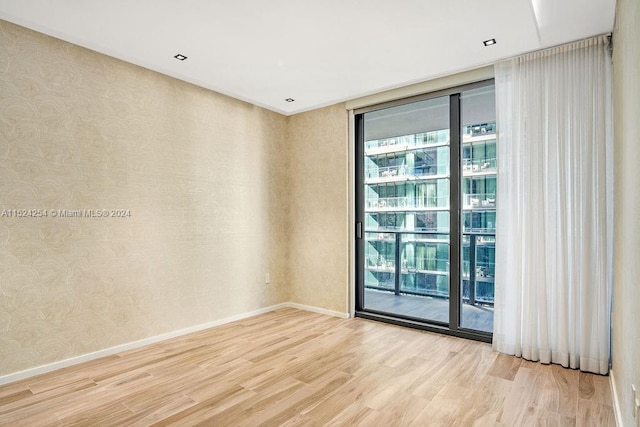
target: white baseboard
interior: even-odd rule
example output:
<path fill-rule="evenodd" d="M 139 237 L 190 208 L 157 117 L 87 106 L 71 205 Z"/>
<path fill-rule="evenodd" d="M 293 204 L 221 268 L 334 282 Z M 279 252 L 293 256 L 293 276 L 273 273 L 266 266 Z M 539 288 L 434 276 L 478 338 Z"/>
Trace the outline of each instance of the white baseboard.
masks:
<path fill-rule="evenodd" d="M 351 314 L 326 309 L 318 307 L 311 306 L 295 303 L 289 302 L 284 304 L 284 306 L 297 309 L 323 314 L 335 317 L 344 318 L 349 318 Z"/>
<path fill-rule="evenodd" d="M 614 373 L 611 368 L 609 373 L 610 379 L 610 385 L 612 396 L 612 401 L 613 409 L 615 417 L 616 425 L 619 427 L 623 427 L 622 420 L 622 416 L 620 402 L 618 397 L 615 379 Z"/>
<path fill-rule="evenodd" d="M 327 310 L 322 308 L 309 306 L 287 302 L 236 315 L 162 334 L 132 342 L 119 345 L 105 349 L 40 366 L 9 374 L 0 377 L 0 386 L 60 369 L 96 359 L 134 349 L 166 340 L 218 326 L 273 311 L 284 308 L 294 308 L 342 318 L 348 318 L 350 314 Z"/>

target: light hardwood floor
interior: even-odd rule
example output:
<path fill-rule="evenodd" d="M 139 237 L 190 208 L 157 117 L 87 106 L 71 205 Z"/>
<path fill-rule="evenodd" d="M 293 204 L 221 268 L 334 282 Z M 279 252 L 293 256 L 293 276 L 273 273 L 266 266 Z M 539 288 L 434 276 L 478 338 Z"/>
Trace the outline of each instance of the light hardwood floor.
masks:
<path fill-rule="evenodd" d="M 0 387 L 0 425 L 56 426 L 67 425 L 125 426 L 170 425 L 237 426 L 279 425 L 294 426 L 354 425 L 373 426 L 495 426 L 557 425 L 614 426 L 608 377 L 586 374 L 556 366 L 546 366 L 494 353 L 489 345 L 360 319 L 342 319 L 291 309 L 285 309 L 79 365 Z"/>

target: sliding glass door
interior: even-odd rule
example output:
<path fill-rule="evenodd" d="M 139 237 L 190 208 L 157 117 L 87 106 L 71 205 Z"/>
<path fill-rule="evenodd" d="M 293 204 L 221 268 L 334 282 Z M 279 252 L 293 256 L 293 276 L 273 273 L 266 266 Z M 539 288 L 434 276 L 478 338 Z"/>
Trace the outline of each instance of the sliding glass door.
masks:
<path fill-rule="evenodd" d="M 357 315 L 422 325 L 450 332 L 467 328 L 471 335 L 487 336 L 491 329 L 493 290 L 485 284 L 492 275 L 493 263 L 487 230 L 473 229 L 474 221 L 495 227 L 495 134 L 491 143 L 484 137 L 495 130 L 495 106 L 481 105 L 487 92 L 493 97 L 493 87 L 490 82 L 462 90 L 411 99 L 404 102 L 370 108 L 356 113 L 357 161 L 356 165 L 357 187 Z M 483 197 L 479 209 L 475 209 L 476 197 Z M 478 109 L 491 111 L 490 115 L 477 113 Z M 472 135 L 478 125 L 481 136 Z M 493 163 L 486 165 L 492 155 Z"/>
<path fill-rule="evenodd" d="M 494 85 L 464 90 L 461 94 L 461 118 L 462 128 L 461 137 L 462 151 L 461 186 L 462 198 L 461 209 L 462 255 L 461 287 L 462 307 L 459 326 L 463 328 L 491 333 L 493 328 L 493 318 L 495 259 L 496 195 L 496 176 L 497 166 L 495 108 L 495 98 Z"/>

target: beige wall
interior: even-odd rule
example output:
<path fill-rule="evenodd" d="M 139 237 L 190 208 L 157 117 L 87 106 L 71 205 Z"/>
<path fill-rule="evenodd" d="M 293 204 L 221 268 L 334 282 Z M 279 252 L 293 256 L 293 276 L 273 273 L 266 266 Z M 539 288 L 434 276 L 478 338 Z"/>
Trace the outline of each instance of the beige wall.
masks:
<path fill-rule="evenodd" d="M 52 362 L 288 301 L 287 265 L 289 176 L 286 166 L 286 117 L 4 22 L 0 20 L 0 209 L 127 209 L 132 216 L 124 218 L 0 218 L 0 376 Z M 343 161 L 328 146 L 319 150 L 317 159 L 305 159 L 301 152 L 298 161 Z M 312 183 L 320 169 L 302 170 L 306 175 L 294 186 L 294 194 L 305 195 L 304 183 Z M 301 225 L 333 226 L 319 212 Z M 341 300 L 332 293 L 322 299 L 329 308 L 342 309 Z M 344 207 L 344 185 L 330 176 L 330 184 L 338 186 L 340 210 Z M 319 131 L 314 114 L 335 114 L 331 109 L 307 116 L 312 124 L 310 132 Z M 308 303 L 307 288 L 302 287 L 300 300 Z M 271 286 L 264 285 L 264 273 L 271 272 Z M 326 143 L 319 135 L 311 141 Z M 321 192 L 322 185 L 308 189 Z"/>
<path fill-rule="evenodd" d="M 291 183 L 290 188 L 290 208 L 289 275 L 291 283 L 291 302 L 318 307 L 343 313 L 347 312 L 347 292 L 349 260 L 348 203 L 348 115 L 343 103 L 289 117 L 288 130 L 289 138 Z"/>
<path fill-rule="evenodd" d="M 612 367 L 617 388 L 616 392 L 620 401 L 624 426 L 633 426 L 637 420 L 632 418 L 631 383 L 635 384 L 640 392 L 640 198 L 640 25 L 640 3 L 636 0 L 617 0 L 616 27 L 614 33 L 614 115 L 615 151 L 614 155 L 615 169 L 614 267 L 613 312 L 613 358 Z"/>

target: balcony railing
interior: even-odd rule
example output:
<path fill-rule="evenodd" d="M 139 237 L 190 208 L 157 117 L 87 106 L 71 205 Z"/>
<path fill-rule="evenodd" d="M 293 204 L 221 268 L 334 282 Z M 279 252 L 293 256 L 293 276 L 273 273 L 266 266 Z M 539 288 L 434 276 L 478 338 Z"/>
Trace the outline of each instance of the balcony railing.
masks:
<path fill-rule="evenodd" d="M 366 256 L 366 270 L 376 276 L 365 280 L 365 288 L 392 291 L 397 295 L 406 294 L 445 298 L 449 298 L 449 259 L 436 256 L 438 252 L 434 250 L 433 257 L 413 256 L 405 249 L 406 245 L 429 241 L 437 242 L 436 245 L 448 245 L 450 241 L 442 239 L 443 233 L 422 233 L 414 231 L 393 232 L 389 231 L 382 236 L 378 233 L 368 232 L 365 239 L 375 247 L 377 243 L 387 245 L 383 254 L 369 251 Z M 468 255 L 462 260 L 461 282 L 463 301 L 470 304 L 494 305 L 494 281 L 495 263 L 477 260 L 476 248 L 481 245 L 495 244 L 495 235 L 484 233 L 463 233 L 463 247 L 469 247 Z M 390 249 L 389 244 L 394 244 Z"/>
<path fill-rule="evenodd" d="M 492 158 L 472 159 L 467 158 L 463 159 L 463 173 L 473 173 L 489 171 L 495 171 L 496 167 L 496 157 Z"/>
<path fill-rule="evenodd" d="M 485 279 L 493 280 L 495 273 L 495 263 L 483 262 L 476 262 L 476 265 L 474 271 L 476 279 L 480 280 Z M 470 277 L 471 267 L 469 261 L 463 261 L 463 277 L 466 278 Z"/>
<path fill-rule="evenodd" d="M 409 172 L 409 167 L 405 165 L 399 165 L 397 166 L 392 166 L 373 168 L 368 168 L 366 172 L 366 178 L 387 178 L 403 176 L 407 176 Z"/>
<path fill-rule="evenodd" d="M 467 301 L 471 304 L 481 303 L 487 305 L 493 305 L 494 299 L 494 289 L 495 263 L 493 262 L 478 259 L 477 247 L 488 248 L 495 247 L 495 234 L 483 233 L 463 233 L 463 247 L 468 249 L 468 259 L 464 258 L 462 264 L 463 299 Z"/>
<path fill-rule="evenodd" d="M 387 260 L 383 255 L 379 255 L 373 258 L 371 257 L 367 258 L 367 269 L 378 271 L 395 271 L 395 259 Z"/>
<path fill-rule="evenodd" d="M 417 257 L 413 258 L 402 258 L 402 269 L 403 273 L 430 272 L 434 274 L 448 274 L 449 266 L 449 258 L 430 258 Z"/>
<path fill-rule="evenodd" d="M 433 164 L 429 164 L 412 167 L 405 165 L 379 167 L 377 168 L 373 167 L 366 169 L 366 180 L 379 179 L 392 179 L 400 177 L 409 178 L 418 178 L 444 176 L 448 176 L 449 171 L 447 167 L 439 166 L 434 162 Z"/>
<path fill-rule="evenodd" d="M 449 140 L 449 129 L 434 131 L 430 132 L 408 135 L 394 137 L 374 140 L 365 141 L 365 152 L 389 149 L 392 149 L 388 151 L 399 151 L 408 148 L 420 147 L 434 145 L 440 145 L 447 144 Z"/>
<path fill-rule="evenodd" d="M 391 197 L 374 199 L 370 199 L 366 201 L 366 208 L 376 208 L 391 209 L 404 208 L 409 207 L 409 198 L 405 196 L 406 197 Z"/>
<path fill-rule="evenodd" d="M 421 209 L 438 208 L 447 209 L 449 204 L 449 195 L 445 196 L 427 196 L 423 198 L 417 198 L 405 196 L 399 197 L 392 197 L 372 199 L 368 199 L 366 202 L 366 208 L 373 210 L 387 210 L 410 209 Z"/>
<path fill-rule="evenodd" d="M 462 132 L 464 136 L 474 137 L 488 135 L 495 135 L 496 131 L 496 122 L 489 122 L 491 123 L 477 124 L 463 127 L 463 132 Z"/>
<path fill-rule="evenodd" d="M 496 198 L 495 193 L 479 193 L 475 194 L 463 194 L 463 209 L 472 209 L 495 208 L 496 206 Z"/>
<path fill-rule="evenodd" d="M 449 143 L 450 133 L 448 129 L 440 130 L 415 134 L 365 141 L 365 152 L 374 151 L 398 151 L 411 148 L 438 145 L 445 145 Z M 495 122 L 481 125 L 465 126 L 462 135 L 464 140 L 471 138 L 485 137 L 492 136 L 495 138 Z"/>
<path fill-rule="evenodd" d="M 416 135 L 406 135 L 392 138 L 388 138 L 375 140 L 365 141 L 365 150 L 369 150 L 379 148 L 389 147 L 408 146 L 415 145 Z"/>

